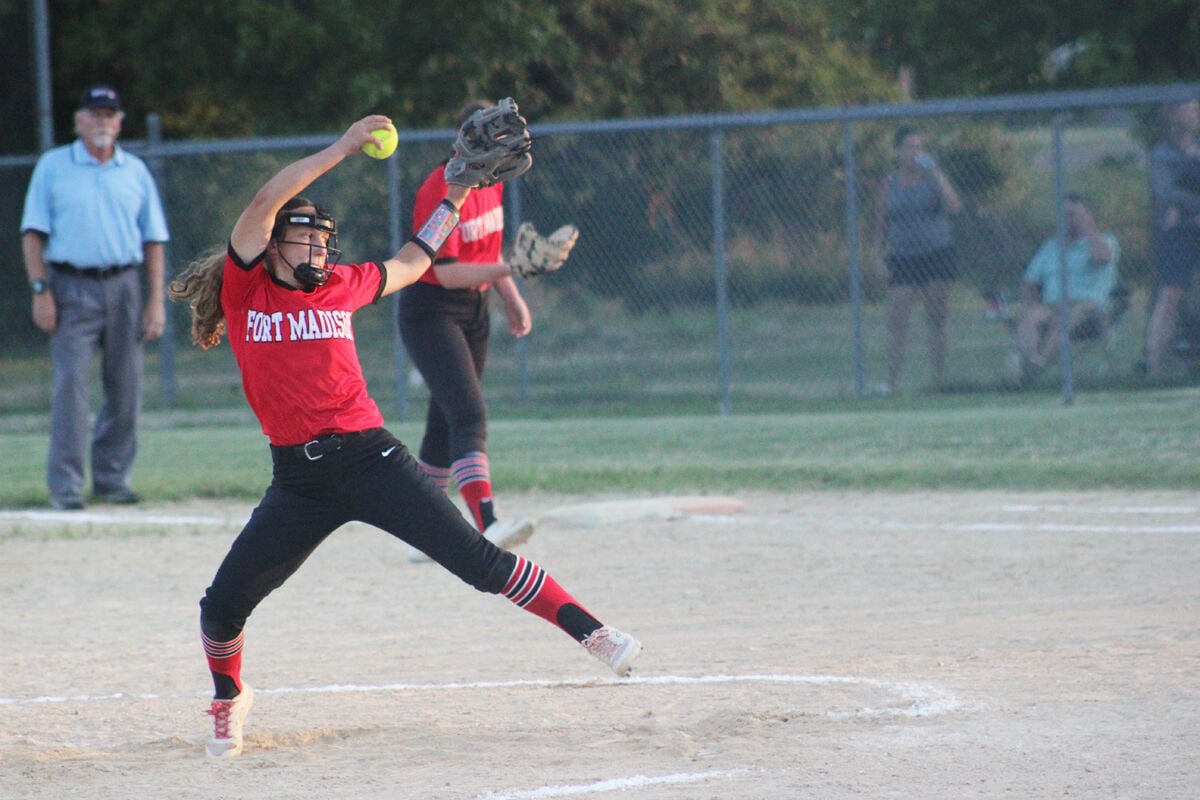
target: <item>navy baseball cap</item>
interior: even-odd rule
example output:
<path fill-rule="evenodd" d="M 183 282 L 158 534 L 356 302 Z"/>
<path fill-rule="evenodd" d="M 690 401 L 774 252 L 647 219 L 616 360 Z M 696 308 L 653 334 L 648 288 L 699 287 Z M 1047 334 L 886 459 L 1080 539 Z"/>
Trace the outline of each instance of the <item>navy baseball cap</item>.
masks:
<path fill-rule="evenodd" d="M 88 109 L 105 108 L 121 111 L 120 99 L 118 92 L 110 86 L 101 84 L 96 84 L 85 89 L 81 96 L 79 108 L 83 110 Z"/>

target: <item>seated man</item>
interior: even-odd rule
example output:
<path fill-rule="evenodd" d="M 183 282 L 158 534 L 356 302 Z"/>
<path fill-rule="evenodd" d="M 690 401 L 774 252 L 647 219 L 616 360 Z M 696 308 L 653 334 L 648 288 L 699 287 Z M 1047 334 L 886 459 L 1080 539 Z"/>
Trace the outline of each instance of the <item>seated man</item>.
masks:
<path fill-rule="evenodd" d="M 1110 296 L 1118 281 L 1119 243 L 1113 234 L 1100 232 L 1088 202 L 1079 195 L 1069 194 L 1064 203 L 1066 238 L 1065 262 L 1067 277 L 1067 296 L 1070 306 L 1070 329 L 1072 338 L 1090 338 L 1104 330 L 1110 313 Z M 1060 240 L 1055 236 L 1046 240 L 1027 265 L 1021 289 L 1022 298 L 1016 321 L 1015 342 L 1020 367 L 1019 380 L 1027 381 L 1058 356 L 1062 335 L 1059 306 L 1062 297 L 1061 264 L 1064 259 Z"/>

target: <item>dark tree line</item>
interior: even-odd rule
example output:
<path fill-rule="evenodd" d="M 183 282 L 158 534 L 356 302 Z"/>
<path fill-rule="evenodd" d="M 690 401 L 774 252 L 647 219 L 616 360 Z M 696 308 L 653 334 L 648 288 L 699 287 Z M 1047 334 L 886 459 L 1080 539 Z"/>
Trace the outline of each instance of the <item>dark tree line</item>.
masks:
<path fill-rule="evenodd" d="M 168 139 L 330 132 L 362 112 L 386 112 L 404 128 L 446 126 L 461 102 L 472 97 L 516 96 L 532 118 L 565 120 L 836 105 L 895 99 L 897 70 L 910 68 L 922 97 L 1018 92 L 1050 87 L 1122 85 L 1200 79 L 1200 7 L 1192 0 L 1013 0 L 915 0 L 902 4 L 881 0 L 692 0 L 576 0 L 570 3 L 533 3 L 516 0 L 462 0 L 454 4 L 237 0 L 184 4 L 169 0 L 56 0 L 49 4 L 56 140 L 71 139 L 71 114 L 82 86 L 95 81 L 113 82 L 126 94 L 127 136 L 140 137 L 146 112 L 160 113 Z M 8 85 L 0 97 L 0 153 L 30 153 L 37 144 L 29 0 L 0 0 L 0 37 Z"/>

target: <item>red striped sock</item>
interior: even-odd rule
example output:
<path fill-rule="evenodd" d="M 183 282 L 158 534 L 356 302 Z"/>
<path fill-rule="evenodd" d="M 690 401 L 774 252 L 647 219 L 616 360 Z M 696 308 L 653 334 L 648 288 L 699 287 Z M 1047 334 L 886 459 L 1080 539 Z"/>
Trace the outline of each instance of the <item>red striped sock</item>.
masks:
<path fill-rule="evenodd" d="M 600 625 L 556 580 L 535 563 L 516 555 L 516 565 L 502 592 L 513 603 L 559 627 L 580 642 L 585 636 Z"/>
<path fill-rule="evenodd" d="M 203 647 L 210 670 L 214 676 L 214 682 L 218 684 L 218 694 L 220 694 L 219 684 L 231 680 L 238 693 L 242 690 L 241 672 L 242 664 L 242 649 L 244 641 L 244 632 L 229 642 L 217 642 L 202 634 Z M 220 681 L 221 676 L 227 681 Z"/>
<path fill-rule="evenodd" d="M 492 502 L 492 488 L 490 480 L 490 469 L 487 454 L 479 451 L 474 451 L 461 458 L 454 461 L 451 468 L 461 496 L 472 513 L 478 529 L 482 532 L 495 519 L 490 510 Z M 489 509 L 485 513 L 485 505 Z"/>

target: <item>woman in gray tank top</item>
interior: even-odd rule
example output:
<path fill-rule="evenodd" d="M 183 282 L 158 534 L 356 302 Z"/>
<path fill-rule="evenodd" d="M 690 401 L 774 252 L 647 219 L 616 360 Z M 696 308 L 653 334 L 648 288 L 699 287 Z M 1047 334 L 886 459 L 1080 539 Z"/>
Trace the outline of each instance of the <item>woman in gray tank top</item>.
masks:
<path fill-rule="evenodd" d="M 886 255 L 884 259 L 888 282 L 887 330 L 888 334 L 887 381 L 877 389 L 882 394 L 896 393 L 907 344 L 908 323 L 912 308 L 919 296 L 924 307 L 929 338 L 930 363 L 936 385 L 943 384 L 948 346 L 948 302 L 953 282 L 957 277 L 951 216 L 961 210 L 961 202 L 954 188 L 933 160 L 924 150 L 920 134 L 908 128 L 900 128 L 893 137 L 900 168 L 887 176 L 880 188 L 876 206 L 876 228 L 878 252 Z"/>

